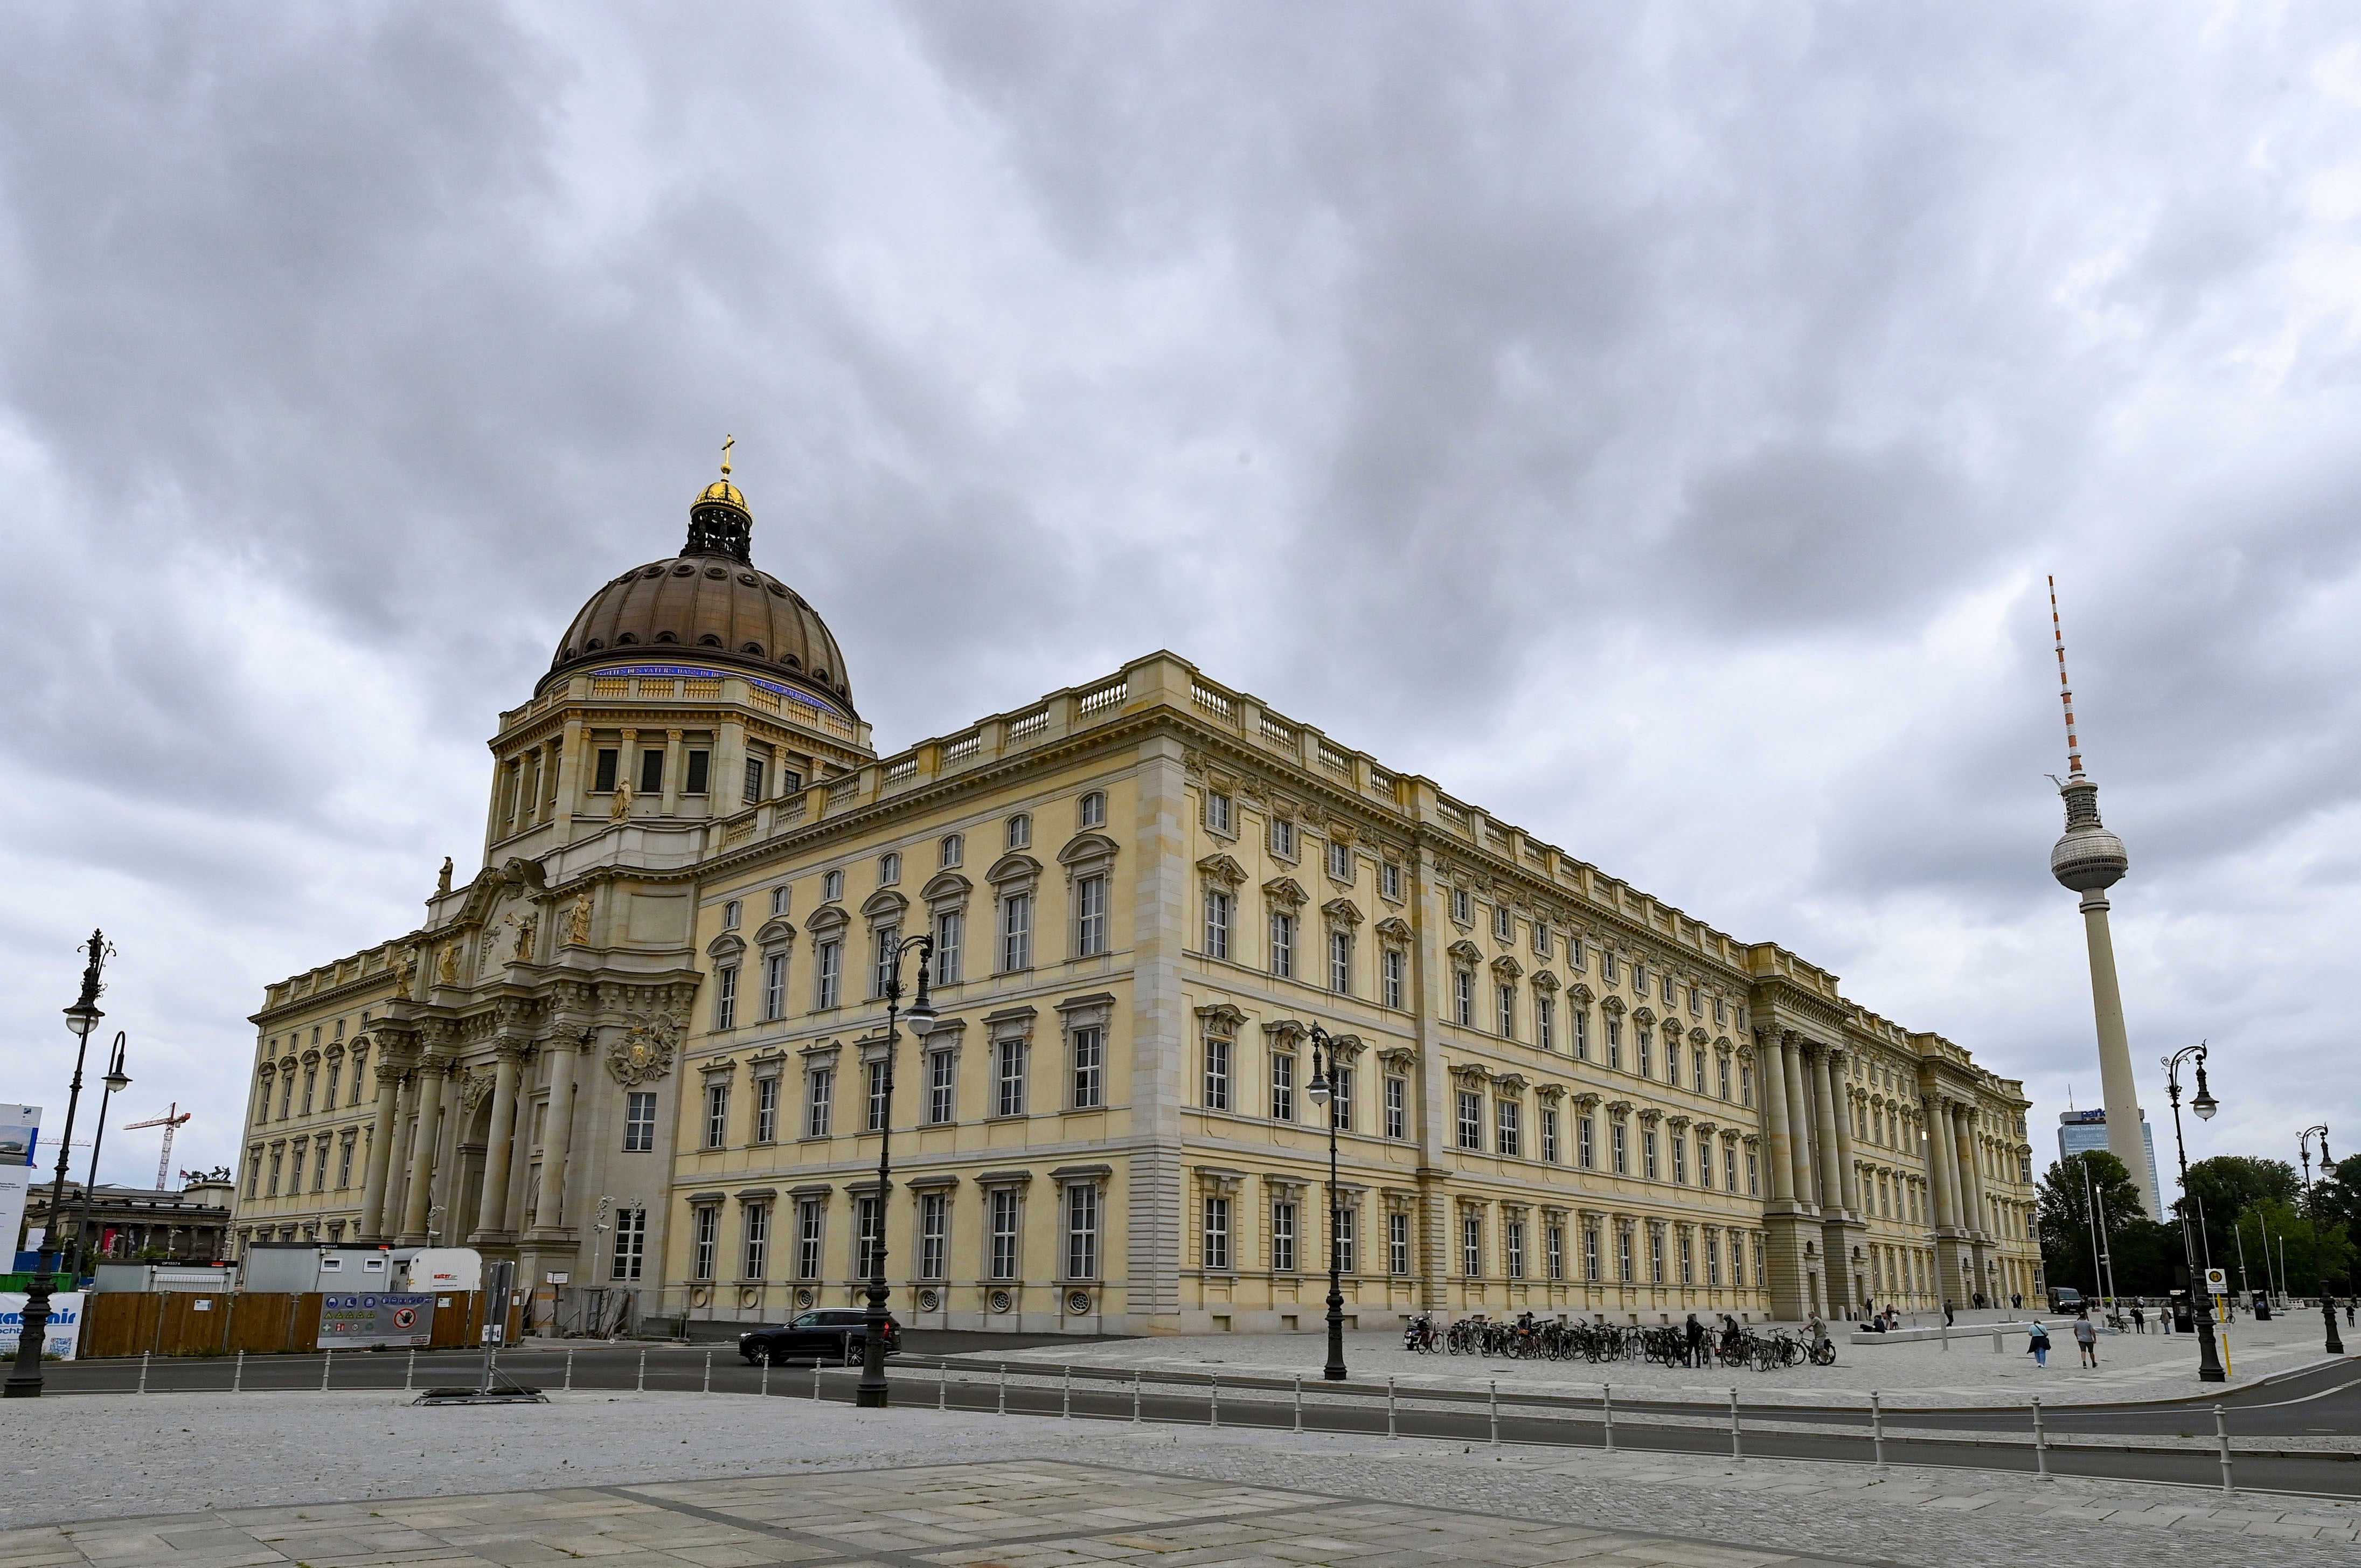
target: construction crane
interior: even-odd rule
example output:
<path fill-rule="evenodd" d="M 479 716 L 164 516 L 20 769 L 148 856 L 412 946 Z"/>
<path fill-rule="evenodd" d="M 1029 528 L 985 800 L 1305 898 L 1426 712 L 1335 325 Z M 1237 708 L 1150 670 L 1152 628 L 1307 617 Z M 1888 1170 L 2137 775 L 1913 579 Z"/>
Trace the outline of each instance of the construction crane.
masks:
<path fill-rule="evenodd" d="M 126 1125 L 122 1130 L 126 1131 L 162 1127 L 164 1134 L 155 1190 L 161 1191 L 165 1190 L 170 1173 L 172 1145 L 177 1129 L 192 1119 L 193 1113 L 177 1113 L 177 1102 L 173 1102 L 162 1116 Z"/>

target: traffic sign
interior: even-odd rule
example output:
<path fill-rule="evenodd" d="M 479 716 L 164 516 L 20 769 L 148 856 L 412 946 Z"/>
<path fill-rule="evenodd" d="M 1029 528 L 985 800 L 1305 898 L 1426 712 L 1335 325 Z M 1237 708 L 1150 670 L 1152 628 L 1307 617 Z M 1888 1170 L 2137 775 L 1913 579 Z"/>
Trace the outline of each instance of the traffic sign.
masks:
<path fill-rule="evenodd" d="M 2228 1294 L 2225 1269 L 2217 1267 L 2206 1270 L 2206 1278 L 2209 1293 L 2215 1296 L 2224 1296 Z"/>

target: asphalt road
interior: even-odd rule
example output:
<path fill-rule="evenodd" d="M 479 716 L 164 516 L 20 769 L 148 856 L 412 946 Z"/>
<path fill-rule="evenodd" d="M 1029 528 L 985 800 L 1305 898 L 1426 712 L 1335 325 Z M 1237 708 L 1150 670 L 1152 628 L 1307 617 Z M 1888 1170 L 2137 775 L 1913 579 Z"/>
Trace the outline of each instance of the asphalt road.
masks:
<path fill-rule="evenodd" d="M 2121 1434 L 2123 1445 L 2049 1449 L 2052 1473 L 2219 1487 L 2222 1476 L 2214 1452 L 2146 1448 L 2140 1435 L 2213 1434 L 2212 1404 L 2225 1405 L 2235 1436 L 2361 1431 L 2361 1360 L 2191 1402 L 2063 1409 L 2047 1413 L 2048 1431 Z M 850 1402 L 858 1371 L 845 1368 L 774 1367 L 766 1377 L 725 1347 L 586 1343 L 566 1349 L 505 1353 L 501 1370 L 520 1382 L 547 1387 L 752 1394 Z M 472 1384 L 481 1357 L 475 1352 L 313 1354 L 154 1360 L 147 1368 L 147 1392 L 318 1389 L 399 1388 Z M 2029 1436 L 2026 1410 L 1985 1409 L 1887 1412 L 1886 1454 L 1893 1463 L 2033 1473 L 2037 1460 L 2028 1446 L 1906 1435 L 1931 1426 Z M 1741 1431 L 1745 1456 L 1869 1462 L 1873 1458 L 1868 1421 L 1861 1408 L 1811 1409 L 1766 1406 L 1741 1411 L 1741 1421 L 1824 1422 L 1826 1432 Z M 1730 1454 L 1727 1407 L 1618 1400 L 1614 1444 L 1623 1449 Z M 1011 1371 L 1038 1380 L 1010 1385 L 1005 1396 L 1011 1413 L 1052 1414 L 1068 1408 L 1076 1419 L 1130 1420 L 1135 1398 L 1129 1374 L 1103 1368 L 1078 1371 L 1069 1397 L 1043 1365 L 1016 1363 Z M 1499 1398 L 1499 1437 L 1508 1442 L 1599 1447 L 1608 1438 L 1598 1405 L 1505 1391 Z M 2361 1461 L 2340 1455 L 2236 1455 L 2235 1481 L 2242 1489 L 2361 1498 Z M 895 1402 L 983 1411 L 999 1408 L 994 1363 L 959 1362 L 970 1381 L 939 1384 L 933 1359 L 913 1355 L 893 1368 Z M 1393 1418 L 1400 1436 L 1488 1442 L 1491 1417 L 1464 1392 L 1444 1404 L 1427 1390 L 1400 1390 Z M 1286 1430 L 1295 1420 L 1288 1380 L 1224 1376 L 1218 1389 L 1218 1422 L 1225 1426 Z M 1217 1391 L 1206 1376 L 1149 1372 L 1137 1385 L 1142 1419 L 1204 1426 L 1213 1418 Z M 1349 1404 L 1305 1403 L 1305 1429 L 1380 1435 L 1388 1431 L 1383 1384 L 1345 1385 L 1364 1397 Z M 137 1360 L 52 1364 L 45 1372 L 49 1393 L 134 1392 L 142 1372 Z M 1712 1420 L 1712 1426 L 1667 1427 L 1630 1420 L 1637 1410 Z"/>

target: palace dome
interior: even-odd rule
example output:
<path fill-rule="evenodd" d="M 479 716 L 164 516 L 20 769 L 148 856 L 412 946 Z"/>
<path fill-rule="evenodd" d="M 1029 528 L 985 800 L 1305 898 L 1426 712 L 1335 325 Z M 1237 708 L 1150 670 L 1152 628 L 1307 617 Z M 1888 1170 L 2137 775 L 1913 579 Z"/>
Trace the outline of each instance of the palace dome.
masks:
<path fill-rule="evenodd" d="M 582 667 L 641 662 L 712 665 L 786 684 L 823 696 L 830 706 L 856 718 L 840 650 L 821 618 L 794 589 L 750 564 L 752 516 L 742 493 L 725 478 L 707 488 L 692 504 L 687 539 L 679 555 L 634 567 L 604 586 L 582 607 L 565 633 L 538 690 Z"/>

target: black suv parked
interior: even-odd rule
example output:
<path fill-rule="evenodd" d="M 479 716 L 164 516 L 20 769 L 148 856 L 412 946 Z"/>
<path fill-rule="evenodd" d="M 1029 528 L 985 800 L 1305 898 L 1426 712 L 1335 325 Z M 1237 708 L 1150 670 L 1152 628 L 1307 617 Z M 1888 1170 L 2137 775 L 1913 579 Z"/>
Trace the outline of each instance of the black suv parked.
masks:
<path fill-rule="evenodd" d="M 786 1325 L 758 1328 L 739 1336 L 739 1353 L 751 1365 L 815 1360 L 838 1364 L 860 1360 L 865 1338 L 865 1309 L 817 1309 L 802 1313 Z M 899 1325 L 888 1315 L 885 1345 L 888 1355 L 899 1354 Z"/>

